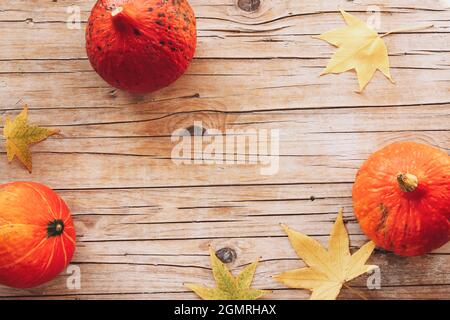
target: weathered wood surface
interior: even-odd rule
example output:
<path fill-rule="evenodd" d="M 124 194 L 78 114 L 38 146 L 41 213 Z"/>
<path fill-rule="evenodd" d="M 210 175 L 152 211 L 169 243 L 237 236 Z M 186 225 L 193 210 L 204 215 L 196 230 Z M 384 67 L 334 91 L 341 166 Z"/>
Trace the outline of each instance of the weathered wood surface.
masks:
<path fill-rule="evenodd" d="M 109 88 L 91 69 L 84 50 L 84 27 L 94 1 L 82 0 L 3 0 L 0 4 L 0 75 L 1 115 L 16 115 L 25 103 L 30 105 L 30 119 L 42 125 L 58 127 L 63 133 L 34 147 L 34 172 L 30 176 L 16 161 L 8 166 L 4 153 L 0 168 L 0 181 L 31 180 L 42 182 L 58 190 L 72 209 L 78 232 L 78 248 L 73 263 L 81 268 L 81 289 L 67 290 L 65 273 L 49 284 L 30 290 L 16 290 L 0 287 L 0 298 L 62 298 L 183 299 L 196 297 L 182 286 L 186 282 L 213 284 L 206 250 L 211 243 L 215 248 L 231 247 L 237 252 L 237 259 L 229 265 L 236 271 L 257 257 L 263 257 L 253 286 L 274 290 L 269 299 L 300 299 L 308 297 L 307 291 L 287 289 L 272 280 L 270 275 L 301 266 L 280 227 L 281 222 L 314 236 L 325 244 L 338 208 L 344 207 L 353 246 L 357 247 L 366 241 L 353 216 L 351 204 L 351 186 L 357 169 L 371 152 L 393 141 L 415 140 L 450 150 L 450 5 L 448 1 L 379 0 L 376 4 L 381 10 L 380 33 L 406 26 L 434 24 L 432 29 L 396 34 L 385 39 L 389 48 L 395 86 L 378 73 L 363 94 L 356 93 L 357 82 L 353 73 L 317 77 L 335 49 L 311 36 L 344 24 L 337 10 L 341 8 L 367 19 L 370 1 L 329 1 L 261 0 L 261 6 L 253 13 L 238 8 L 236 0 L 191 0 L 198 19 L 199 41 L 196 58 L 186 75 L 172 86 L 152 95 L 135 96 Z M 206 128 L 229 129 L 280 129 L 280 171 L 274 176 L 260 175 L 260 165 L 175 165 L 170 158 L 174 145 L 170 136 L 174 130 L 191 126 L 200 120 Z M 371 262 L 382 267 L 382 290 L 369 291 L 365 287 L 365 277 L 351 283 L 372 299 L 450 299 L 450 249 L 448 245 L 429 255 L 407 259 L 378 251 Z M 67 6 L 81 7 L 82 29 L 67 29 Z M 349 290 L 343 290 L 341 298 L 357 298 Z"/>

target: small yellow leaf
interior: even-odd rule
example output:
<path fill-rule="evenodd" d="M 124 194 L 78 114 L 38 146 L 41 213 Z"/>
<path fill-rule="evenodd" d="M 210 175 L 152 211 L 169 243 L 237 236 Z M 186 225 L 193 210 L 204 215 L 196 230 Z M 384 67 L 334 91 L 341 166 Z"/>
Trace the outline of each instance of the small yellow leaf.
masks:
<path fill-rule="evenodd" d="M 342 209 L 339 213 L 331 233 L 328 251 L 315 240 L 308 236 L 290 229 L 284 226 L 286 232 L 293 247 L 298 255 L 309 267 L 285 272 L 275 277 L 275 279 L 289 287 L 307 289 L 312 291 L 311 300 L 332 300 L 336 299 L 343 285 L 347 282 L 361 275 L 378 267 L 365 264 L 371 255 L 375 247 L 374 242 L 369 242 L 359 249 L 355 254 L 351 255 L 349 248 L 349 241 L 348 234 L 343 221 Z"/>
<path fill-rule="evenodd" d="M 351 254 L 349 248 L 349 239 L 348 234 L 343 222 L 343 212 L 342 208 L 339 212 L 338 217 L 333 227 L 330 237 L 328 247 L 330 255 L 331 264 L 333 265 L 333 270 L 335 270 L 341 279 L 345 272 L 344 266 L 348 265 L 349 259 L 351 259 Z"/>
<path fill-rule="evenodd" d="M 365 265 L 365 264 L 370 257 L 373 252 L 375 245 L 372 241 L 367 243 L 362 247 L 354 254 L 352 256 L 348 265 L 346 272 L 346 281 L 349 281 L 365 273 L 378 268 L 377 266 Z"/>
<path fill-rule="evenodd" d="M 342 287 L 342 285 L 338 283 L 334 282 L 324 282 L 319 286 L 314 289 L 310 298 L 312 300 L 335 300 L 338 296 Z"/>
<path fill-rule="evenodd" d="M 218 289 L 225 292 L 233 292 L 236 288 L 236 282 L 233 276 L 225 265 L 225 264 L 220 261 L 216 255 L 214 250 L 210 246 L 210 258 L 213 276 L 216 281 Z"/>
<path fill-rule="evenodd" d="M 296 288 L 303 288 L 307 289 L 312 290 L 328 280 L 327 276 L 323 273 L 314 269 L 310 268 L 301 268 L 303 269 L 298 269 L 285 272 L 275 277 L 274 278 L 278 281 L 283 283 L 289 287 Z"/>
<path fill-rule="evenodd" d="M 237 289 L 240 290 L 245 290 L 250 289 L 257 266 L 259 261 L 255 261 L 244 269 L 238 276 L 236 279 Z"/>
<path fill-rule="evenodd" d="M 198 296 L 204 300 L 228 300 L 229 296 L 226 292 L 219 290 L 215 288 L 210 288 L 199 285 L 193 284 L 186 284 L 185 286 L 196 293 Z"/>
<path fill-rule="evenodd" d="M 338 49 L 328 64 L 322 75 L 333 73 L 340 73 L 355 69 L 358 79 L 361 93 L 371 80 L 376 71 L 380 70 L 387 78 L 393 82 L 390 72 L 390 67 L 387 47 L 380 36 L 364 22 L 344 11 L 341 12 L 348 26 L 329 31 L 315 38 L 324 40 L 337 47 Z"/>
<path fill-rule="evenodd" d="M 28 108 L 26 105 L 22 112 L 12 121 L 8 118 L 6 118 L 6 122 L 4 127 L 3 134 L 6 140 L 6 148 L 8 161 L 12 161 L 15 156 L 23 163 L 30 173 L 32 172 L 32 155 L 30 149 L 29 150 L 30 145 L 37 143 L 46 139 L 50 136 L 58 133 L 58 130 L 43 128 L 33 125 L 28 125 Z"/>
<path fill-rule="evenodd" d="M 185 286 L 193 291 L 201 298 L 205 300 L 255 300 L 269 293 L 269 291 L 263 290 L 252 289 L 251 286 L 257 266 L 258 261 L 251 264 L 242 271 L 239 276 L 235 278 L 228 269 L 217 257 L 214 250 L 210 247 L 210 256 L 213 275 L 216 282 L 216 288 L 210 288 L 195 284 L 186 284 Z"/>
<path fill-rule="evenodd" d="M 292 245 L 297 254 L 307 265 L 324 274 L 330 277 L 336 277 L 335 273 L 331 266 L 330 259 L 329 255 L 325 248 L 316 240 L 301 233 L 296 232 L 290 229 L 286 226 L 282 226 L 287 234 Z"/>

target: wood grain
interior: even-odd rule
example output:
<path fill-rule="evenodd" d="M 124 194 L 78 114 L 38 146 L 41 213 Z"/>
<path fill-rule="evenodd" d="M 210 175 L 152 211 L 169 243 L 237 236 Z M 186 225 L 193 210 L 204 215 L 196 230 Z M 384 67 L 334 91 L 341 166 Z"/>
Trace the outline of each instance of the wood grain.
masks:
<path fill-rule="evenodd" d="M 432 29 L 396 34 L 386 37 L 395 85 L 378 73 L 363 94 L 356 93 L 358 86 L 354 73 L 318 77 L 335 48 L 311 37 L 343 24 L 338 9 L 344 9 L 364 19 L 370 16 L 371 1 L 329 1 L 261 0 L 259 7 L 240 8 L 236 0 L 191 0 L 198 19 L 199 42 L 196 57 L 186 75 L 170 87 L 150 95 L 131 95 L 108 86 L 91 70 L 84 48 L 84 28 L 94 0 L 29 1 L 3 0 L 0 6 L 0 116 L 15 116 L 25 103 L 29 105 L 31 122 L 61 129 L 61 134 L 33 147 L 34 172 L 30 176 L 16 161 L 7 165 L 6 156 L 0 165 L 0 182 L 31 180 L 47 184 L 59 191 L 72 210 L 78 233 L 78 245 L 73 264 L 81 268 L 81 289 L 71 291 L 66 285 L 69 275 L 65 273 L 44 286 L 26 291 L 0 287 L 0 299 L 191 299 L 196 297 L 183 286 L 186 281 L 213 285 L 207 253 L 210 243 L 217 249 L 231 247 L 238 256 L 229 266 L 236 272 L 258 257 L 263 256 L 254 283 L 254 287 L 274 290 L 269 299 L 305 299 L 309 292 L 287 289 L 271 279 L 274 274 L 302 266 L 278 224 L 283 223 L 314 236 L 325 244 L 338 209 L 343 206 L 354 249 L 367 242 L 352 213 L 351 189 L 356 171 L 370 153 L 393 141 L 414 140 L 450 150 L 450 10 L 443 1 L 378 0 L 381 20 L 379 31 L 433 23 Z M 176 165 L 171 158 L 174 145 L 170 137 L 176 129 L 191 128 L 200 121 L 205 129 L 234 130 L 280 130 L 279 173 L 270 176 L 260 175 L 261 164 L 205 165 Z M 450 246 L 446 245 L 432 254 L 406 259 L 378 250 L 371 261 L 382 268 L 382 290 L 367 290 L 365 276 L 350 283 L 370 299 L 450 299 Z M 67 29 L 68 6 L 79 6 L 81 14 L 81 29 Z M 351 291 L 343 290 L 341 299 L 357 299 Z M 236 154 L 238 149 L 224 151 L 225 155 Z"/>

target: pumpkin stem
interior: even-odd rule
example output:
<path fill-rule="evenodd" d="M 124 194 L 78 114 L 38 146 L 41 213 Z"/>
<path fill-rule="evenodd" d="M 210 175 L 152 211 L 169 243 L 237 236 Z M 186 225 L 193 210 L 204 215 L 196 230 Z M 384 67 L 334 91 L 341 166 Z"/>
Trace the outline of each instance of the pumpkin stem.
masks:
<path fill-rule="evenodd" d="M 412 192 L 417 189 L 418 185 L 418 178 L 414 175 L 409 173 L 405 174 L 402 173 L 397 176 L 397 179 L 400 189 L 405 192 Z"/>
<path fill-rule="evenodd" d="M 49 222 L 47 226 L 47 235 L 50 239 L 50 237 L 55 237 L 61 235 L 64 231 L 64 222 L 61 220 L 55 220 L 50 222 Z"/>
<path fill-rule="evenodd" d="M 111 13 L 111 14 L 114 18 L 116 16 L 123 11 L 123 7 L 118 7 L 114 9 Z"/>
<path fill-rule="evenodd" d="M 136 23 L 134 19 L 132 14 L 130 14 L 130 10 L 127 9 L 122 6 L 115 8 L 111 13 L 112 20 L 114 25 L 118 30 L 123 31 L 131 31 L 137 28 L 134 27 Z"/>

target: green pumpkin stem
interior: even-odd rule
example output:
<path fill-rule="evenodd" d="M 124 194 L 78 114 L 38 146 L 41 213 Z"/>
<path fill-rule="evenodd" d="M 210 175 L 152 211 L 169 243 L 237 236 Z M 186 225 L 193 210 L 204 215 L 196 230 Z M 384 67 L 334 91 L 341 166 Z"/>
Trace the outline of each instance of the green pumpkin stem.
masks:
<path fill-rule="evenodd" d="M 418 186 L 418 179 L 415 175 L 407 173 L 405 174 L 402 173 L 397 176 L 397 179 L 400 189 L 405 192 L 412 192 L 416 190 Z"/>

